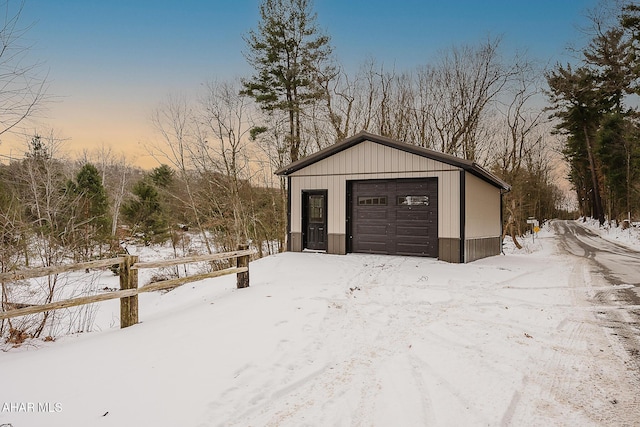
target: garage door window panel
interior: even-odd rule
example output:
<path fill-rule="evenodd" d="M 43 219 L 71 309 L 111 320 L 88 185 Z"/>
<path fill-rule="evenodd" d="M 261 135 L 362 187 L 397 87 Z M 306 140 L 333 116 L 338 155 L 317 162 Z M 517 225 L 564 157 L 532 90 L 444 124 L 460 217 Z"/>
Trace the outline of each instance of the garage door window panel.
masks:
<path fill-rule="evenodd" d="M 358 199 L 358 205 L 361 206 L 386 206 L 387 204 L 387 197 L 385 196 L 359 196 Z"/>
<path fill-rule="evenodd" d="M 397 204 L 400 206 L 430 206 L 430 200 L 429 196 L 425 195 L 406 195 L 404 196 L 399 196 L 397 199 Z"/>

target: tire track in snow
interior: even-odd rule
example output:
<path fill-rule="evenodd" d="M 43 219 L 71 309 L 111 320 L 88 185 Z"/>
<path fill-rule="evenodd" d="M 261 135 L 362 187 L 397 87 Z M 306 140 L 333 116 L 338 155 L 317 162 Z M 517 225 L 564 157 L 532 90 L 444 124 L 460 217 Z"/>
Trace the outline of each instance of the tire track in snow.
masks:
<path fill-rule="evenodd" d="M 428 314 L 426 308 L 417 306 L 418 314 L 413 311 L 416 307 L 405 308 L 409 301 L 400 287 L 406 283 L 389 284 L 383 274 L 392 267 L 397 271 L 407 259 L 391 257 L 383 263 L 379 262 L 380 258 L 372 257 L 377 261 L 361 274 L 345 281 L 345 296 L 330 302 L 328 312 L 323 322 L 325 330 L 322 340 L 327 342 L 327 348 L 340 348 L 340 353 L 329 356 L 330 365 L 312 381 L 308 381 L 284 397 L 286 404 L 280 402 L 273 407 L 287 407 L 287 410 L 274 412 L 273 408 L 268 408 L 256 419 L 268 425 L 350 425 L 373 425 L 381 423 L 380 414 L 389 413 L 392 407 L 404 409 L 396 413 L 396 421 L 404 419 L 410 424 L 430 425 L 431 406 L 423 384 L 413 378 L 412 371 L 402 368 L 407 366 L 406 355 L 410 348 L 411 330 L 407 326 L 410 322 L 418 328 L 425 325 Z M 401 390 L 399 397 L 390 392 L 398 384 L 412 384 L 412 390 Z M 390 300 L 395 308 L 391 310 L 384 303 Z M 380 405 L 387 407 L 384 411 L 377 411 Z M 322 401 L 311 401 L 309 396 L 313 396 Z M 362 256 L 364 264 L 371 259 Z M 342 331 L 337 336 L 334 331 Z M 405 377 L 399 381 L 398 375 Z"/>
<path fill-rule="evenodd" d="M 395 257 L 364 256 L 356 258 L 369 269 L 347 268 L 330 292 L 321 294 L 327 306 L 320 322 L 307 325 L 313 338 L 303 342 L 283 341 L 262 369 L 251 365 L 239 374 L 240 386 L 228 390 L 232 402 L 248 401 L 247 405 L 233 407 L 223 425 L 384 425 L 377 416 L 394 414 L 396 425 L 468 425 L 541 425 L 570 415 L 570 424 L 595 425 L 631 418 L 622 414 L 621 409 L 637 415 L 637 409 L 623 397 L 614 404 L 610 392 L 622 378 L 598 366 L 602 362 L 612 367 L 609 345 L 585 296 L 586 290 L 602 286 L 587 282 L 588 277 L 576 266 L 570 280 L 565 276 L 558 278 L 560 285 L 536 288 L 542 277 L 554 277 L 552 272 L 541 276 L 531 269 L 526 272 L 511 271 L 512 277 L 496 287 L 482 281 L 458 281 L 455 276 L 429 284 L 427 273 L 433 264 L 427 263 L 414 270 L 413 260 Z M 270 379 L 261 384 L 251 382 L 257 378 L 265 379 L 265 368 L 273 371 Z M 392 411 L 386 405 L 404 403 L 402 410 Z M 526 328 L 533 328 L 533 338 L 525 336 Z M 506 364 L 502 364 L 501 351 L 507 351 Z M 482 268 L 460 266 L 479 272 Z M 299 360 L 294 360 L 287 353 L 296 354 Z M 538 300 L 535 293 L 547 295 Z"/>
<path fill-rule="evenodd" d="M 567 413 L 572 413 L 572 422 L 587 426 L 612 425 L 633 425 L 640 414 L 636 392 L 638 384 L 637 380 L 618 370 L 610 370 L 611 360 L 619 357 L 619 353 L 603 333 L 600 322 L 594 321 L 594 312 L 582 309 L 589 305 L 584 289 L 586 284 L 591 289 L 591 275 L 587 261 L 578 259 L 568 280 L 575 307 L 567 312 L 567 316 L 558 324 L 557 332 L 567 336 L 564 346 L 556 345 L 546 350 L 548 356 L 540 359 L 546 361 L 535 371 L 530 371 L 525 378 L 523 394 L 539 397 L 533 400 L 524 400 L 515 396 L 502 421 L 502 425 L 538 425 L 546 421 L 540 414 L 556 419 Z"/>
<path fill-rule="evenodd" d="M 596 302 L 603 305 L 595 308 L 596 316 L 609 335 L 613 339 L 618 338 L 625 351 L 629 356 L 628 364 L 638 373 L 640 373 L 640 306 L 634 305 L 629 305 L 615 289 L 608 288 L 601 290 L 596 290 L 595 294 L 593 298 Z"/>
<path fill-rule="evenodd" d="M 422 314 L 402 309 L 407 300 L 402 291 L 395 288 L 405 284 L 382 283 L 389 279 L 383 276 L 386 271 L 399 269 L 406 260 L 397 256 L 379 263 L 380 258 L 363 256 L 362 263 L 370 263 L 370 269 L 362 270 L 356 276 L 346 273 L 340 287 L 344 292 L 327 300 L 327 309 L 319 331 L 309 331 L 317 339 L 304 343 L 280 342 L 268 361 L 258 366 L 246 365 L 234 372 L 235 385 L 226 390 L 216 404 L 211 404 L 208 419 L 214 419 L 222 425 L 300 425 L 375 424 L 376 407 L 388 400 L 387 389 L 394 387 L 394 375 L 383 375 L 386 366 L 397 368 L 405 364 L 403 357 L 408 347 L 407 322 L 426 316 L 426 308 L 420 307 Z M 419 401 L 410 402 L 414 407 L 408 411 L 414 423 L 424 424 L 430 410 L 414 406 L 429 405 L 417 382 L 413 381 L 414 396 L 419 396 Z M 243 395 L 247 403 L 241 412 L 233 413 L 234 408 L 224 408 L 224 401 L 242 401 Z M 400 311 L 389 310 L 381 299 L 390 299 Z M 306 362 L 291 359 L 288 353 L 305 355 Z M 254 383 L 254 379 L 270 377 L 266 383 Z M 269 375 L 265 374 L 265 366 L 273 370 Z M 336 354 L 328 354 L 326 349 L 332 349 Z"/>

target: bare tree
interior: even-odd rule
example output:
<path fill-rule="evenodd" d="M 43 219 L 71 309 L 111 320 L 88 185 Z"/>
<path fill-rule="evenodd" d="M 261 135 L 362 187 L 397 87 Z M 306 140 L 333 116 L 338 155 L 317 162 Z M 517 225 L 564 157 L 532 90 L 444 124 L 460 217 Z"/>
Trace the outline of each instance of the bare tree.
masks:
<path fill-rule="evenodd" d="M 198 147 L 198 155 L 194 163 L 203 173 L 212 172 L 222 172 L 225 179 L 218 183 L 230 206 L 233 217 L 233 232 L 235 245 L 245 243 L 248 237 L 247 214 L 240 195 L 243 184 L 243 178 L 249 178 L 248 161 L 248 145 L 249 133 L 253 124 L 249 111 L 248 98 L 240 94 L 240 85 L 235 83 L 227 82 L 218 83 L 211 82 L 207 84 L 207 95 L 201 100 L 204 111 L 204 118 L 209 134 L 207 138 L 200 140 Z"/>
<path fill-rule="evenodd" d="M 112 225 L 111 233 L 115 243 L 117 240 L 117 233 L 120 216 L 120 210 L 126 193 L 126 189 L 130 181 L 131 172 L 131 168 L 127 163 L 125 156 L 123 154 L 119 159 L 112 167 L 112 172 L 108 177 L 108 183 L 106 187 L 108 189 L 111 199 L 110 207 L 111 205 Z"/>
<path fill-rule="evenodd" d="M 470 160 L 475 160 L 478 154 L 478 133 L 481 129 L 481 123 L 491 104 L 499 95 L 515 71 L 502 62 L 499 53 L 500 39 L 490 39 L 480 45 L 456 47 L 442 53 L 435 65 L 426 66 L 418 70 L 421 89 L 425 91 L 426 103 L 428 108 L 424 108 L 425 100 L 421 101 L 425 112 L 429 114 L 429 134 L 436 148 L 443 152 L 463 157 Z"/>
<path fill-rule="evenodd" d="M 289 147 L 287 141 L 286 118 L 282 118 L 278 121 L 278 117 L 270 114 L 266 117 L 270 120 L 271 125 L 268 129 L 264 127 L 257 127 L 251 130 L 251 139 L 256 141 L 258 146 L 262 151 L 267 160 L 268 167 L 264 167 L 265 162 L 260 163 L 268 173 L 270 179 L 275 171 L 285 166 L 288 162 L 288 151 Z M 287 221 L 286 214 L 287 192 L 286 181 L 283 176 L 279 176 L 278 184 L 279 196 L 272 199 L 273 217 L 276 226 L 278 239 L 278 246 L 280 250 L 284 250 L 286 246 L 286 227 Z M 272 186 L 272 181 L 265 176 L 264 182 Z"/>
<path fill-rule="evenodd" d="M 193 154 L 196 148 L 199 132 L 194 111 L 189 105 L 185 97 L 169 96 L 166 102 L 156 109 L 152 118 L 152 122 L 162 138 L 160 142 L 155 148 L 150 150 L 152 156 L 162 163 L 165 159 L 178 173 L 185 186 L 187 200 L 182 200 L 180 195 L 175 194 L 171 195 L 181 200 L 191 211 L 208 253 L 213 253 L 198 207 L 196 192 L 194 185 L 192 173 L 194 169 Z"/>
<path fill-rule="evenodd" d="M 33 236 L 29 249 L 39 266 L 52 266 L 61 264 L 69 255 L 69 249 L 75 244 L 72 240 L 78 225 L 72 212 L 77 204 L 77 197 L 67 191 L 67 184 L 72 175 L 59 156 L 62 141 L 51 132 L 47 137 L 34 136 L 29 142 L 28 152 L 24 160 L 11 166 L 18 168 L 15 178 L 15 183 L 18 189 L 18 201 L 25 211 L 25 219 Z M 51 302 L 58 291 L 59 285 L 58 275 L 54 274 L 46 277 L 40 285 L 38 303 L 42 304 Z M 42 333 L 49 318 L 49 312 L 45 312 L 43 317 L 36 325 L 32 325 L 32 336 L 37 337 Z"/>
<path fill-rule="evenodd" d="M 324 81 L 326 121 L 332 128 L 336 139 L 341 139 L 360 130 L 366 130 L 472 160 L 487 160 L 489 144 L 484 142 L 491 132 L 489 125 L 498 99 L 517 70 L 516 65 L 506 64 L 499 55 L 500 39 L 490 39 L 476 46 L 453 47 L 441 53 L 434 64 L 421 67 L 414 72 L 397 72 L 393 68 L 389 70 L 371 58 L 365 62 L 355 77 L 351 78 L 342 72 Z"/>
<path fill-rule="evenodd" d="M 0 272 L 4 273 L 20 267 L 19 266 L 24 258 L 27 233 L 26 223 L 23 217 L 23 211 L 17 202 L 15 189 L 10 188 L 7 184 L 9 172 L 8 167 L 2 166 L 2 170 L 0 184 Z M 10 285 L 3 280 L 0 284 L 0 311 L 8 310 Z M 0 337 L 5 336 L 5 324 L 11 329 L 11 324 L 7 319 L 0 321 Z"/>
<path fill-rule="evenodd" d="M 338 141 L 346 138 L 355 132 L 352 126 L 352 117 L 355 100 L 355 92 L 353 88 L 357 84 L 342 70 L 336 73 L 332 79 L 326 78 L 322 80 L 322 88 L 324 92 L 325 108 L 327 116 L 327 120 L 333 130 L 334 139 Z"/>
<path fill-rule="evenodd" d="M 25 34 L 29 31 L 29 26 L 21 27 L 20 23 L 24 2 L 13 2 L 9 0 L 5 0 L 0 2 L 0 64 L 0 135 L 17 131 L 20 124 L 38 112 L 46 98 L 46 75 L 42 73 L 40 64 L 30 62 L 28 56 L 31 47 L 25 43 Z"/>
<path fill-rule="evenodd" d="M 544 122 L 544 110 L 541 106 L 540 97 L 543 92 L 540 78 L 541 74 L 529 63 L 524 63 L 519 66 L 518 73 L 514 75 L 500 100 L 498 120 L 499 123 L 493 126 L 492 153 L 496 167 L 504 174 L 518 174 L 524 162 L 533 151 L 538 151 L 545 148 L 540 146 L 542 139 L 540 130 Z"/>
<path fill-rule="evenodd" d="M 407 74 L 397 74 L 393 69 L 389 71 L 381 64 L 372 59 L 368 59 L 362 66 L 352 79 L 343 71 L 323 81 L 326 122 L 331 129 L 334 136 L 333 141 L 343 139 L 360 130 L 366 130 L 386 136 L 402 139 L 406 137 L 409 131 L 408 115 L 412 108 L 411 76 Z"/>

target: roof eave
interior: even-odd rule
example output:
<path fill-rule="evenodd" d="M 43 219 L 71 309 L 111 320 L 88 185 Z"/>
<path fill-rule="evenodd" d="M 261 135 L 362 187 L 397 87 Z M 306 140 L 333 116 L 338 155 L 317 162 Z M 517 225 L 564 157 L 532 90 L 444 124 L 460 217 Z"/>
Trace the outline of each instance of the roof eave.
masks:
<path fill-rule="evenodd" d="M 473 162 L 473 165 L 469 172 L 482 179 L 488 182 L 493 184 L 497 187 L 504 191 L 505 193 L 511 191 L 511 186 L 496 176 L 479 165 Z"/>
<path fill-rule="evenodd" d="M 301 169 L 314 163 L 367 140 L 407 152 L 459 167 L 507 192 L 512 188 L 506 183 L 495 176 L 474 162 L 432 150 L 394 140 L 390 138 L 362 131 L 353 136 L 281 168 L 275 171 L 275 175 L 287 176 Z"/>

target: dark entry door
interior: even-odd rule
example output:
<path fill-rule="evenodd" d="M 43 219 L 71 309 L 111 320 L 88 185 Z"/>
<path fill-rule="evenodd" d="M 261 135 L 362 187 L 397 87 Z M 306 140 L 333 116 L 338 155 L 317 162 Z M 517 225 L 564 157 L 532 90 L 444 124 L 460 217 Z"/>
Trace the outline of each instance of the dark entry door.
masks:
<path fill-rule="evenodd" d="M 303 191 L 303 244 L 305 249 L 318 250 L 327 250 L 327 190 L 316 190 L 314 191 Z"/>

